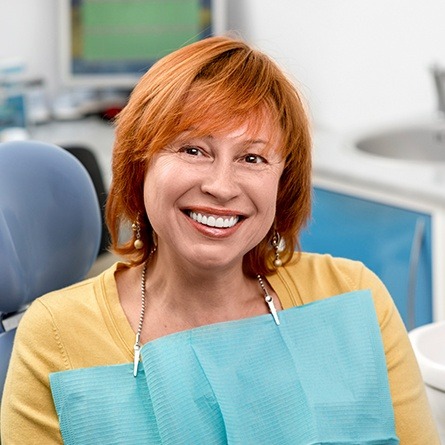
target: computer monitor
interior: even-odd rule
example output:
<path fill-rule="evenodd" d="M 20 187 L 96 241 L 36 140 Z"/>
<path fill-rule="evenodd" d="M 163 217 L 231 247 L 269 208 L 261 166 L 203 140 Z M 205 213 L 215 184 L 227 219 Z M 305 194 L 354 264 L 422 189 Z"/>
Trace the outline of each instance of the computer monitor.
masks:
<path fill-rule="evenodd" d="M 97 89 L 122 88 L 132 88 L 141 76 L 158 60 L 165 55 L 187 44 L 209 36 L 222 34 L 226 29 L 226 15 L 225 0 L 57 0 L 60 6 L 59 15 L 59 35 L 60 49 L 59 54 L 61 81 L 65 87 L 85 86 Z"/>

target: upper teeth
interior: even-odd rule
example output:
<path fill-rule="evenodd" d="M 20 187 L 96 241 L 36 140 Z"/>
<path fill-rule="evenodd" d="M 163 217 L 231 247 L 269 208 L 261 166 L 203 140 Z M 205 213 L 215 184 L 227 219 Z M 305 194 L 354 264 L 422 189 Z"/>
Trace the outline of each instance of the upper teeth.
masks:
<path fill-rule="evenodd" d="M 225 217 L 209 216 L 194 212 L 190 212 L 189 214 L 192 219 L 200 223 L 211 227 L 224 228 L 229 228 L 234 226 L 238 222 L 239 218 L 238 216 Z"/>

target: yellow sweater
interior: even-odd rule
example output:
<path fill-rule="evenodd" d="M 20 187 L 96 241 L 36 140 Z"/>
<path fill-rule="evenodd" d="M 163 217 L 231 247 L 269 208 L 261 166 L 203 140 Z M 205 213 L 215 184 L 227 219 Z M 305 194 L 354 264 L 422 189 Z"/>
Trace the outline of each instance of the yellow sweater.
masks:
<path fill-rule="evenodd" d="M 1 414 L 1 443 L 5 445 L 48 444 L 62 444 L 57 415 L 54 409 L 48 375 L 53 372 L 88 367 L 127 363 L 133 360 L 134 333 L 120 305 L 114 275 L 116 268 L 124 265 L 115 265 L 97 277 L 49 294 L 36 300 L 27 311 L 19 326 L 3 396 Z M 267 278 L 285 308 L 304 304 L 346 292 L 362 289 L 371 289 L 383 339 L 396 424 L 396 431 L 402 445 L 436 445 L 440 444 L 427 402 L 419 370 L 405 329 L 391 298 L 380 280 L 360 263 L 321 255 L 302 254 L 300 260 L 278 269 L 277 273 Z"/>

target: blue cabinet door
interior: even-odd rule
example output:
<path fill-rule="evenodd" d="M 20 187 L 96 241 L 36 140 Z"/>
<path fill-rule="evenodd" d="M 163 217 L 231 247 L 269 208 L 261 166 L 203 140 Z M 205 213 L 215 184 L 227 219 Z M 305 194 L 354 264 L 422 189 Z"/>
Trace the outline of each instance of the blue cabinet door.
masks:
<path fill-rule="evenodd" d="M 378 275 L 390 292 L 408 329 L 432 322 L 432 282 L 431 259 L 431 216 L 403 208 L 388 205 L 315 187 L 314 192 L 312 220 L 301 236 L 302 251 L 325 253 L 361 261 Z"/>

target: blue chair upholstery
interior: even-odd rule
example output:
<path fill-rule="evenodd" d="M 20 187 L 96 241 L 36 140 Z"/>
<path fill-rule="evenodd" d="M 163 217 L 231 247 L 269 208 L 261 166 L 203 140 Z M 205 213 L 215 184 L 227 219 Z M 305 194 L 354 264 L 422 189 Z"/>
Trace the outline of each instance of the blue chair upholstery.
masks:
<path fill-rule="evenodd" d="M 60 147 L 36 141 L 16 141 L 0 144 L 0 398 L 11 351 L 15 329 L 21 314 L 34 299 L 48 292 L 74 283 L 84 278 L 97 256 L 101 239 L 101 214 L 97 196 L 92 180 L 84 166 L 72 155 Z"/>
<path fill-rule="evenodd" d="M 13 343 L 15 335 L 16 329 L 14 328 L 8 331 L 0 333 L 0 401 L 3 391 L 4 383 L 12 350 Z"/>

